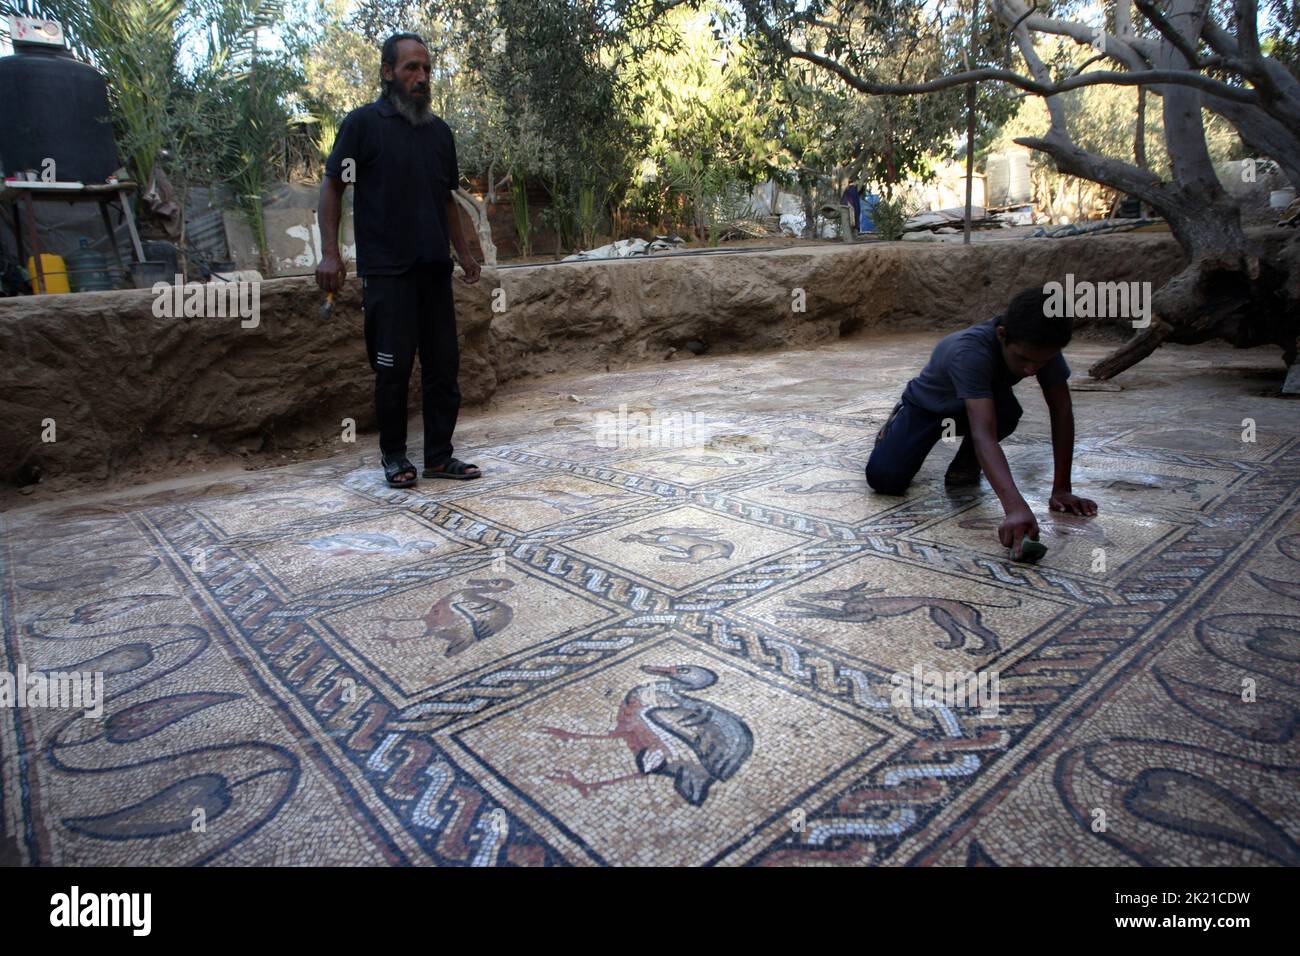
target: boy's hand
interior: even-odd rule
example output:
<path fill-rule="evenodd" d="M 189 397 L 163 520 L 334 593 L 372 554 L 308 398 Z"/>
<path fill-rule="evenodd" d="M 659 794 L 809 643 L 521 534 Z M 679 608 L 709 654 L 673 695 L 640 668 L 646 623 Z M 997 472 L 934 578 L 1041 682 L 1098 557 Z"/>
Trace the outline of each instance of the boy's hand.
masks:
<path fill-rule="evenodd" d="M 998 537 L 1001 545 L 1018 551 L 1022 539 L 1026 536 L 1036 540 L 1039 535 L 1039 528 L 1035 517 L 1031 509 L 1026 505 L 1010 509 L 998 530 Z"/>
<path fill-rule="evenodd" d="M 1098 509 L 1097 504 L 1092 500 L 1080 497 L 1068 492 L 1058 492 L 1052 494 L 1049 500 L 1049 506 L 1052 511 L 1065 512 L 1082 516 L 1096 516 Z"/>

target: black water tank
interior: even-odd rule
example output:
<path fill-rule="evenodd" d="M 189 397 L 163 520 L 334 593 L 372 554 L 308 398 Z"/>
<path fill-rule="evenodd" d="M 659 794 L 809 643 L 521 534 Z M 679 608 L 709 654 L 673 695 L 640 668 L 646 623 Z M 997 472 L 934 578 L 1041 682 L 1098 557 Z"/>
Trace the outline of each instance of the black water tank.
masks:
<path fill-rule="evenodd" d="M 106 82 L 95 69 L 74 59 L 69 49 L 16 43 L 16 54 L 0 58 L 0 166 L 7 175 L 30 169 L 41 173 L 46 157 L 55 159 L 57 180 L 101 183 L 120 166 L 111 127 Z"/>

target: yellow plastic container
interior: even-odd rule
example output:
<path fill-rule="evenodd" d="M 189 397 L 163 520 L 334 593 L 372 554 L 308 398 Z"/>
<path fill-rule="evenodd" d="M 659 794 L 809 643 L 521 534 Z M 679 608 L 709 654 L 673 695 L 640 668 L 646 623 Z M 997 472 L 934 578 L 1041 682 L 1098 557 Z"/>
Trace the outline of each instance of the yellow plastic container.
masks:
<path fill-rule="evenodd" d="M 60 256 L 42 252 L 41 257 L 42 269 L 45 281 L 45 288 L 41 288 L 41 283 L 36 268 L 35 257 L 28 257 L 27 268 L 33 289 L 36 294 L 49 294 L 70 293 L 69 277 L 67 273 L 65 260 Z"/>

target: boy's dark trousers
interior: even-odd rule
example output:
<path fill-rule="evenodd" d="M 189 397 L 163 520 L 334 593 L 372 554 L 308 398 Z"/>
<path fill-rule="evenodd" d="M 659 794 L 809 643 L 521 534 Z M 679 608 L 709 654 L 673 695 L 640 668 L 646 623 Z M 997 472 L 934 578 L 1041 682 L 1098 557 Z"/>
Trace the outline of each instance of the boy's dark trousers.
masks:
<path fill-rule="evenodd" d="M 969 436 L 969 419 L 964 409 L 958 414 L 944 415 L 932 413 L 904 399 L 898 403 L 877 440 L 866 467 L 866 476 L 869 486 L 881 494 L 902 495 L 934 446 L 943 435 L 944 421 L 949 418 L 955 420 L 955 435 Z M 999 442 L 1014 432 L 1023 411 L 1010 388 L 994 392 L 993 398 L 997 423 L 997 438 Z M 964 443 L 972 440 L 965 436 Z"/>
<path fill-rule="evenodd" d="M 370 363 L 376 375 L 375 398 L 382 454 L 389 458 L 407 454 L 407 395 L 415 354 L 420 353 L 425 465 L 439 466 L 452 456 L 452 441 L 461 399 L 458 383 L 459 354 L 450 271 L 435 265 L 419 265 L 397 276 L 369 275 L 363 281 L 365 339 Z"/>

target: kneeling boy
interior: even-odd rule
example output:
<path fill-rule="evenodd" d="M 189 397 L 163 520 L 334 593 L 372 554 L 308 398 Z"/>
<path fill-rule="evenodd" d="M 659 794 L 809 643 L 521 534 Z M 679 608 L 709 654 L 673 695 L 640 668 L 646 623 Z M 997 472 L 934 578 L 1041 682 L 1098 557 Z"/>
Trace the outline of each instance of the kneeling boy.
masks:
<path fill-rule="evenodd" d="M 938 344 L 923 371 L 908 383 L 901 398 L 880 433 L 865 470 L 868 484 L 878 493 L 902 495 L 949 423 L 949 434 L 965 436 L 944 477 L 950 486 L 977 484 L 983 471 L 1002 504 L 1006 516 L 997 533 L 1002 544 L 1019 554 L 1024 536 L 1037 540 L 1038 526 L 1033 513 L 1015 485 L 999 442 L 1014 431 L 1023 411 L 1011 389 L 1024 377 L 1036 375 L 1049 410 L 1055 475 L 1049 505 L 1052 510 L 1088 516 L 1097 514 L 1096 502 L 1074 495 L 1070 484 L 1075 424 L 1067 381 L 1071 371 L 1060 352 L 1073 335 L 1071 318 L 1046 316 L 1046 294 L 1036 287 L 1015 295 L 1005 314 L 945 337 Z"/>

